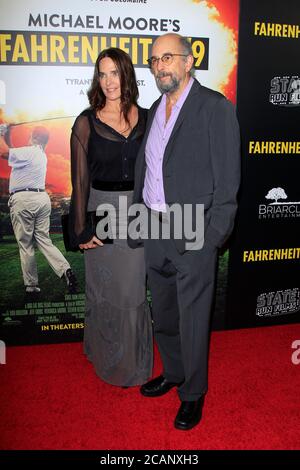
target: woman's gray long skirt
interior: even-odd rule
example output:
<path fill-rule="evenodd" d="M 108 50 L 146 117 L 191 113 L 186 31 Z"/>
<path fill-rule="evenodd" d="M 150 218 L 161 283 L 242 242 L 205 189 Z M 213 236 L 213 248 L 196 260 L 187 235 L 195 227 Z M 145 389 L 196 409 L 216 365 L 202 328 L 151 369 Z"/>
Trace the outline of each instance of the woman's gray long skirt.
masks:
<path fill-rule="evenodd" d="M 128 245 L 126 239 L 116 239 L 113 244 L 109 244 L 85 251 L 86 301 L 86 311 L 84 335 L 84 351 L 88 358 L 92 362 L 99 377 L 108 383 L 119 386 L 131 386 L 143 384 L 151 377 L 153 358 L 152 321 L 148 304 L 146 298 L 145 269 L 143 248 L 131 249 Z M 124 226 L 128 220 L 118 212 L 119 202 L 119 196 L 127 197 L 128 208 L 132 198 L 132 191 L 112 192 L 95 190 L 91 188 L 88 211 L 96 210 L 99 204 L 108 203 L 116 208 L 116 221 L 112 215 L 111 221 Z"/>

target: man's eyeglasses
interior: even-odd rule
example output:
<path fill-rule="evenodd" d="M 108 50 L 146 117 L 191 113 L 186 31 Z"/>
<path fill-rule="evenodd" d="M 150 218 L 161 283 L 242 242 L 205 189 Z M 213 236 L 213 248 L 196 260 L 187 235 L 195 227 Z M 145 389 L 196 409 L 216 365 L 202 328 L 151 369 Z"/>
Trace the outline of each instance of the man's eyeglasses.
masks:
<path fill-rule="evenodd" d="M 171 65 L 174 59 L 174 56 L 179 56 L 186 57 L 189 55 L 183 54 L 177 54 L 167 53 L 160 57 L 150 57 L 147 61 L 149 65 L 150 68 L 154 68 L 157 64 L 158 65 L 160 59 L 165 65 Z"/>

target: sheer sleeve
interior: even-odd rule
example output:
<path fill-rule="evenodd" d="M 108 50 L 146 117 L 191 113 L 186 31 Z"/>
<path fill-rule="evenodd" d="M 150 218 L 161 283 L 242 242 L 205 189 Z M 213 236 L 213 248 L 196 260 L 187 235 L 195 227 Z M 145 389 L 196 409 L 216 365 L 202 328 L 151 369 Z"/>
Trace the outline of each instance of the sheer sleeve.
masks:
<path fill-rule="evenodd" d="M 71 138 L 71 170 L 72 192 L 70 207 L 69 225 L 70 241 L 73 248 L 77 248 L 79 244 L 88 242 L 93 236 L 92 228 L 87 225 L 86 218 L 87 207 L 90 189 L 90 173 L 88 165 L 88 145 L 90 134 L 90 127 L 89 120 L 87 115 L 81 114 L 76 120 L 72 129 Z"/>

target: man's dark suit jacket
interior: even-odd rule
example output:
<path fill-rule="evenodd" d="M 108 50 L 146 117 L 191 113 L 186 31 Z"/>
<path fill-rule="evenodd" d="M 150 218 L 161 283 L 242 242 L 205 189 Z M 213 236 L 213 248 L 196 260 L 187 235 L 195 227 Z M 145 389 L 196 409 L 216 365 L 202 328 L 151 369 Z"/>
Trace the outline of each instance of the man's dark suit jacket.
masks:
<path fill-rule="evenodd" d="M 205 237 L 204 246 L 208 244 L 214 247 L 221 247 L 232 231 L 237 205 L 236 198 L 240 180 L 240 137 L 239 128 L 233 105 L 222 94 L 200 85 L 195 79 L 192 87 L 181 109 L 164 153 L 163 164 L 163 180 L 166 203 L 193 204 L 204 204 L 205 212 Z M 137 158 L 135 170 L 135 185 L 133 199 L 133 203 L 141 203 L 146 169 L 145 154 L 145 149 L 152 122 L 161 99 L 161 96 L 152 106 L 149 111 L 146 132 Z M 179 253 L 184 253 L 186 240 L 174 240 Z M 133 247 L 139 246 L 136 241 L 130 240 L 129 245 Z"/>

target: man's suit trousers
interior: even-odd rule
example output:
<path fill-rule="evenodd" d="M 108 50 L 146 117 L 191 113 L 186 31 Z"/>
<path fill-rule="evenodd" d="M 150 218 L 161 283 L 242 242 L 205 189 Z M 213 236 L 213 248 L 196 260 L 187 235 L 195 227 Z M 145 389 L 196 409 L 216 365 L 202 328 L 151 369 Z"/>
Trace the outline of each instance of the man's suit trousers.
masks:
<path fill-rule="evenodd" d="M 178 390 L 180 399 L 184 401 L 191 401 L 196 400 L 208 390 L 208 354 L 210 330 L 210 316 L 214 290 L 217 255 L 217 249 L 205 243 L 201 250 L 187 251 L 183 254 L 179 254 L 175 247 L 174 240 L 156 240 L 148 239 L 144 240 L 145 256 L 148 281 L 152 297 L 152 309 L 155 337 L 163 363 L 163 374 L 166 379 L 173 382 L 179 382 L 184 381 Z"/>

